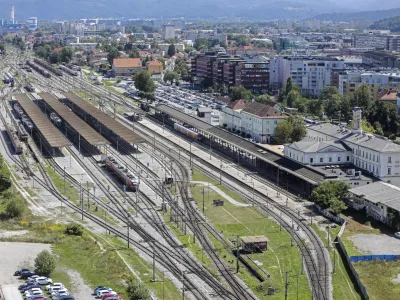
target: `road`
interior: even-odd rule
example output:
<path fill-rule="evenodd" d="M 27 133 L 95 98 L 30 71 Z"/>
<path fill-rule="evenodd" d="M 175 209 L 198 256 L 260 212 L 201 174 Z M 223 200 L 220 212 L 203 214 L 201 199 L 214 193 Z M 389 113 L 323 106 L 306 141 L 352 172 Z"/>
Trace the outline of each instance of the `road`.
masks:
<path fill-rule="evenodd" d="M 5 300 L 23 300 L 23 298 L 21 294 L 18 289 L 18 284 L 8 284 L 10 285 L 6 285 L 2 286 L 2 290 L 4 297 Z"/>

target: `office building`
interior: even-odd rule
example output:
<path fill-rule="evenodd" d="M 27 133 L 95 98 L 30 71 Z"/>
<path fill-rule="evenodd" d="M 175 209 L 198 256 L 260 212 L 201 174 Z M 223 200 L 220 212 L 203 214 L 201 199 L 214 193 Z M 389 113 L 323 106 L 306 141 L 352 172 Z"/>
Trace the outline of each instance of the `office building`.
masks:
<path fill-rule="evenodd" d="M 175 39 L 175 29 L 174 25 L 163 25 L 163 35 L 162 37 L 164 40 L 169 39 Z"/>

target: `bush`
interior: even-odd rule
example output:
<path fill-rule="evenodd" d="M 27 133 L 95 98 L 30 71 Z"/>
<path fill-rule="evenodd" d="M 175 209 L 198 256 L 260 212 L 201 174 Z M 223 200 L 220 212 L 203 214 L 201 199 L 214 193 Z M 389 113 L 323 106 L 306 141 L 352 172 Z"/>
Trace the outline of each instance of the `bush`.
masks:
<path fill-rule="evenodd" d="M 226 128 L 227 126 L 226 122 L 225 124 L 224 122 L 223 127 Z"/>
<path fill-rule="evenodd" d="M 242 137 L 245 137 L 246 135 L 245 131 L 244 133 L 243 131 L 241 134 Z"/>
<path fill-rule="evenodd" d="M 76 223 L 71 223 L 73 224 L 68 224 L 65 231 L 65 234 L 69 235 L 82 236 L 83 232 L 83 229 L 81 225 Z"/>
<path fill-rule="evenodd" d="M 24 214 L 26 209 L 26 205 L 23 199 L 19 196 L 15 195 L 16 196 L 12 198 L 7 201 L 5 207 L 5 214 L 7 218 L 21 218 Z"/>
<path fill-rule="evenodd" d="M 147 287 L 136 279 L 132 277 L 128 280 L 127 285 L 127 290 L 128 296 L 130 300 L 147 300 L 151 299 L 150 294 L 150 293 Z"/>
<path fill-rule="evenodd" d="M 117 79 L 116 82 L 117 84 L 121 83 L 121 79 Z"/>
<path fill-rule="evenodd" d="M 251 138 L 251 135 L 250 134 L 246 134 L 246 138 Z"/>
<path fill-rule="evenodd" d="M 43 251 L 39 253 L 35 259 L 35 267 L 38 271 L 38 274 L 44 276 L 48 277 L 54 270 L 56 266 L 56 260 L 54 256 L 47 250 L 43 250 Z"/>

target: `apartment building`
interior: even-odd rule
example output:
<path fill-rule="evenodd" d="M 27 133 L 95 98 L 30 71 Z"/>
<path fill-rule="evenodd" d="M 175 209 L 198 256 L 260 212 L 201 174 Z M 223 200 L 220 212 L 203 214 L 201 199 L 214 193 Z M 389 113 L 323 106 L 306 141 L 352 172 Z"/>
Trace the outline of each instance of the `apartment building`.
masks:
<path fill-rule="evenodd" d="M 242 85 L 243 86 L 254 93 L 266 93 L 269 89 L 269 61 L 258 57 L 245 57 L 231 56 L 214 52 L 206 52 L 205 54 L 201 54 L 192 59 L 192 74 L 199 79 L 202 78 L 209 78 L 214 84 L 224 84 L 229 88 Z"/>
<path fill-rule="evenodd" d="M 325 86 L 332 85 L 332 75 L 340 70 L 344 70 L 351 67 L 360 66 L 363 60 L 352 57 L 333 57 L 311 56 L 279 56 L 271 59 L 270 64 L 269 82 L 271 90 L 278 92 L 284 85 L 289 77 L 291 77 L 293 81 L 300 89 L 303 95 L 319 96 L 320 92 Z"/>
<path fill-rule="evenodd" d="M 389 52 L 383 51 L 369 51 L 362 54 L 362 60 L 364 65 L 367 65 L 371 67 L 380 68 L 400 68 L 400 55 L 393 54 Z"/>
<path fill-rule="evenodd" d="M 355 71 L 344 71 L 339 74 L 338 87 L 339 93 L 343 95 L 354 92 L 361 84 L 365 83 L 370 87 L 371 93 L 375 99 L 386 89 L 396 89 L 400 87 L 400 71 L 395 72 L 379 71 L 373 71 L 357 70 Z"/>
<path fill-rule="evenodd" d="M 162 37 L 164 40 L 167 39 L 175 39 L 175 26 L 173 25 L 163 25 L 163 33 Z"/>
<path fill-rule="evenodd" d="M 400 35 L 380 34 L 368 33 L 366 34 L 359 34 L 353 35 L 352 40 L 352 46 L 355 47 L 364 48 L 368 47 L 373 48 L 376 50 L 380 50 L 399 51 L 400 49 Z"/>

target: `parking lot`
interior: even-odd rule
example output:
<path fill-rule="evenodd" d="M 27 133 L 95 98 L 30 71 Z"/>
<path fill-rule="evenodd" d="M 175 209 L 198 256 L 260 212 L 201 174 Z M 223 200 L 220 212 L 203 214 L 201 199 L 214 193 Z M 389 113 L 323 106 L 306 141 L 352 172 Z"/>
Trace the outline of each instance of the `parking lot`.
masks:
<path fill-rule="evenodd" d="M 0 277 L 0 287 L 2 290 L 6 300 L 18 300 L 23 298 L 17 288 L 20 282 L 17 277 L 13 277 L 14 271 L 22 267 L 33 267 L 35 258 L 39 252 L 46 249 L 49 250 L 51 245 L 47 244 L 21 243 L 0 242 L 0 264 L 1 268 Z"/>

